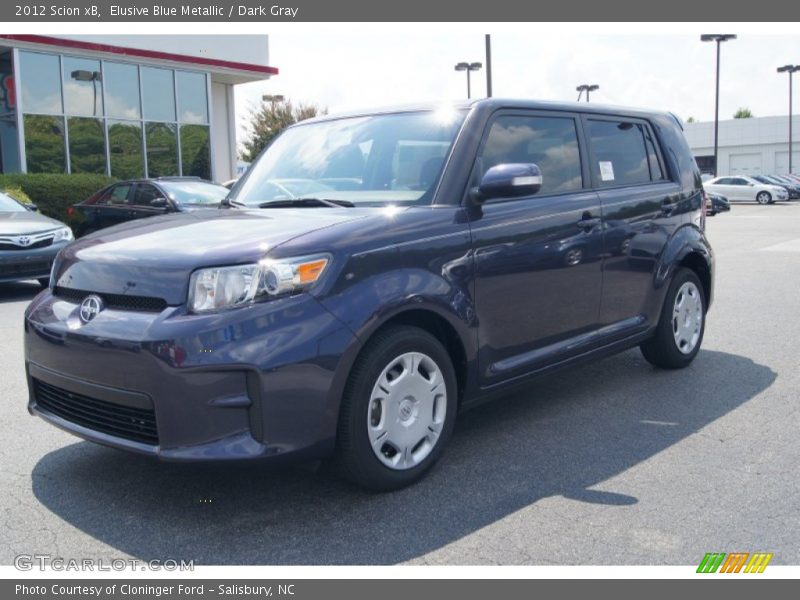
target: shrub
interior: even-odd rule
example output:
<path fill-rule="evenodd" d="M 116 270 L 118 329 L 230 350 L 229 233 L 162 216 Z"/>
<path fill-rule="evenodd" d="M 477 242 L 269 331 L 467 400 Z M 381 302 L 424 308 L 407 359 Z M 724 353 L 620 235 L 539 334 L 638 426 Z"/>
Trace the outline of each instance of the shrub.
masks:
<path fill-rule="evenodd" d="M 81 173 L 77 174 L 48 174 L 42 173 L 30 174 L 17 173 L 0 175 L 0 189 L 18 188 L 28 197 L 30 201 L 37 205 L 41 213 L 61 221 L 67 221 L 67 208 L 87 198 L 100 189 L 113 182 L 114 178 L 103 175 Z"/>
<path fill-rule="evenodd" d="M 29 196 L 18 186 L 8 185 L 0 186 L 0 191 L 15 199 L 20 202 L 26 204 L 30 204 L 31 200 Z"/>

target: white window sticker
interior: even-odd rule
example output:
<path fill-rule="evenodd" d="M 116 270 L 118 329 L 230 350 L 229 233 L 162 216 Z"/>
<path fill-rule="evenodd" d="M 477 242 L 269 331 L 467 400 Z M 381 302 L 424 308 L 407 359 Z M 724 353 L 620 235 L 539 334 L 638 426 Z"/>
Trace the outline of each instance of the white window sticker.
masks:
<path fill-rule="evenodd" d="M 613 163 L 610 161 L 599 161 L 599 165 L 601 178 L 602 181 L 612 181 L 615 179 L 613 167 Z"/>

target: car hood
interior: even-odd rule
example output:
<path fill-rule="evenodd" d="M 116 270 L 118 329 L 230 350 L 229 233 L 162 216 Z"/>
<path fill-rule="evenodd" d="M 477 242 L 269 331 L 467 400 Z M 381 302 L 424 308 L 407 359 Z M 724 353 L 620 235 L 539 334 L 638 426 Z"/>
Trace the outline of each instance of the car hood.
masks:
<path fill-rule="evenodd" d="M 67 246 L 59 256 L 55 270 L 56 285 L 98 293 L 131 295 L 163 298 L 171 306 L 185 302 L 190 272 L 201 267 L 257 262 L 282 243 L 324 228 L 366 217 L 367 213 L 358 209 L 315 209 L 285 209 L 196 211 L 140 220 L 98 231 Z"/>
<path fill-rule="evenodd" d="M 59 221 L 31 211 L 19 212 L 0 212 L 0 236 L 14 235 L 33 234 L 51 230 L 67 226 Z"/>

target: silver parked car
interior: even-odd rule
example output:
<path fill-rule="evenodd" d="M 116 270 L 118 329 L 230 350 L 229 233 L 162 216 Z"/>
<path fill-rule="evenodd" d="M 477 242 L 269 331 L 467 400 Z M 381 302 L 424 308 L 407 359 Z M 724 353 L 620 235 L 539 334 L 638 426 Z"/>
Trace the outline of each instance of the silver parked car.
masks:
<path fill-rule="evenodd" d="M 746 176 L 722 176 L 709 180 L 702 185 L 706 191 L 726 196 L 731 201 L 745 201 L 756 202 L 760 204 L 771 204 L 777 201 L 784 201 L 789 199 L 789 195 L 785 188 L 777 185 L 765 184 Z"/>
<path fill-rule="evenodd" d="M 43 215 L 27 207 L 6 194 L 0 192 L 0 282 L 35 279 L 43 286 L 48 286 L 52 263 L 59 250 L 74 238 L 71 229 L 61 222 Z"/>

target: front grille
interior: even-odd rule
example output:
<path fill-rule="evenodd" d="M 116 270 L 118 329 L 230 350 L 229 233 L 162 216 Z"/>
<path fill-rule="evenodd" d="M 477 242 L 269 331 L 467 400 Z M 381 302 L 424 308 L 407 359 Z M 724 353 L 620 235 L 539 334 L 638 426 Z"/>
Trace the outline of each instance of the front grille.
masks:
<path fill-rule="evenodd" d="M 53 242 L 53 238 L 52 237 L 36 242 L 27 246 L 22 246 L 6 242 L 0 242 L 0 250 L 4 251 L 25 250 L 36 249 L 43 248 L 51 246 Z"/>
<path fill-rule="evenodd" d="M 4 264 L 0 265 L 0 277 L 43 277 L 49 275 L 51 264 L 49 261 L 38 261 L 34 262 L 24 262 L 16 264 Z"/>
<path fill-rule="evenodd" d="M 94 294 L 100 296 L 104 301 L 106 308 L 131 311 L 154 312 L 162 312 L 167 306 L 167 302 L 163 298 L 129 295 L 100 293 L 56 286 L 53 291 L 54 296 L 66 299 L 78 303 L 82 302 L 87 296 Z"/>
<path fill-rule="evenodd" d="M 159 445 L 154 411 L 119 405 L 68 391 L 33 378 L 34 394 L 37 406 L 54 415 L 86 428 L 113 436 L 150 445 Z"/>

